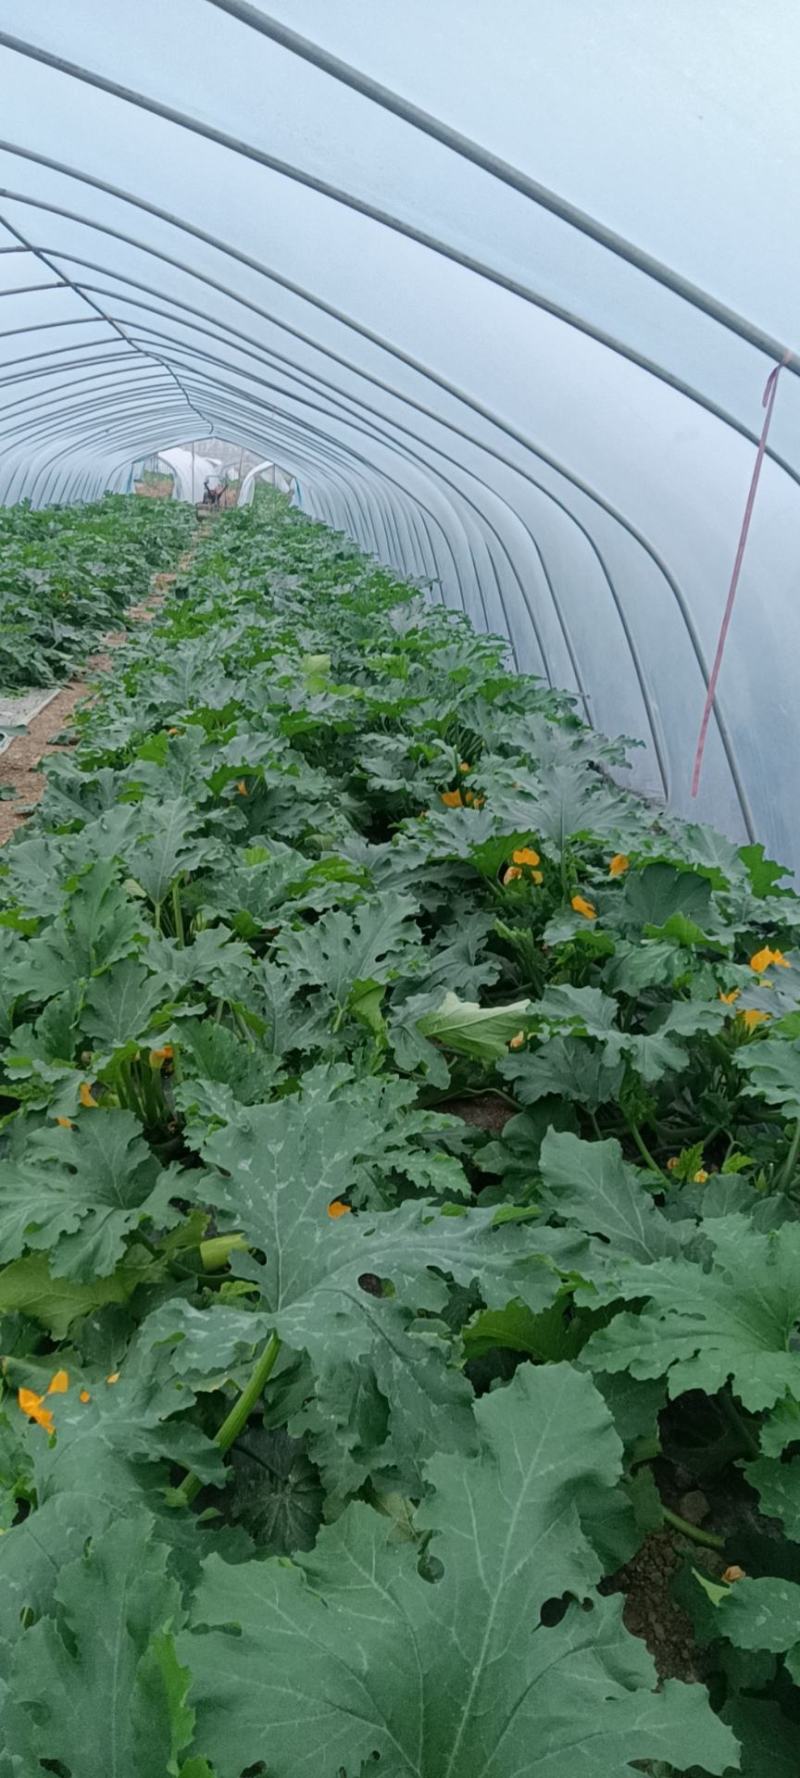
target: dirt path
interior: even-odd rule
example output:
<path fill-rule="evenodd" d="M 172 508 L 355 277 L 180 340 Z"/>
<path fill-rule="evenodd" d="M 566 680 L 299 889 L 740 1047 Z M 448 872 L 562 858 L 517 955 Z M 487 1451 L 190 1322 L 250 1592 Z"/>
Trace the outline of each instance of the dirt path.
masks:
<path fill-rule="evenodd" d="M 17 827 L 23 823 L 44 793 L 46 775 L 39 769 L 42 758 L 75 743 L 56 739 L 68 727 L 78 706 L 90 703 L 97 694 L 97 681 L 112 667 L 114 650 L 128 641 L 129 631 L 122 630 L 109 633 L 103 638 L 105 650 L 89 657 L 79 675 L 64 685 L 42 711 L 29 722 L 25 734 L 15 737 L 0 758 L 0 787 L 6 794 L 0 804 L 0 846 L 5 844 Z M 151 622 L 178 573 L 188 566 L 197 544 L 198 537 L 180 559 L 174 572 L 156 574 L 153 578 L 152 590 L 145 601 L 128 609 L 126 615 L 131 623 Z M 11 798 L 7 793 L 9 788 L 14 792 Z"/>

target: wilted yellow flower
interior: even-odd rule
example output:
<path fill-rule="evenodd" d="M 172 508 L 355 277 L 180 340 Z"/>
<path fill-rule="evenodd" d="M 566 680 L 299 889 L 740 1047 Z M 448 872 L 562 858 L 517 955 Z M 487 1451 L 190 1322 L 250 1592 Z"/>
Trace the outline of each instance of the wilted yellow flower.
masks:
<path fill-rule="evenodd" d="M 247 785 L 245 779 L 241 779 L 236 782 L 236 789 L 239 795 L 246 796 L 249 794 Z"/>
<path fill-rule="evenodd" d="M 167 1044 L 158 1048 L 151 1049 L 149 1053 L 149 1063 L 151 1068 L 158 1069 L 166 1061 L 172 1060 L 174 1052 L 172 1045 Z"/>
<path fill-rule="evenodd" d="M 327 1213 L 330 1218 L 335 1220 L 351 1213 L 351 1206 L 340 1200 L 335 1200 L 329 1204 Z"/>
<path fill-rule="evenodd" d="M 460 773 L 466 774 L 470 772 L 472 768 L 470 764 L 462 761 L 459 766 Z"/>
<path fill-rule="evenodd" d="M 572 909 L 588 920 L 595 920 L 597 917 L 597 912 L 594 906 L 585 898 L 581 894 L 577 894 L 572 897 L 571 903 Z"/>
<path fill-rule="evenodd" d="M 460 790 L 457 789 L 441 793 L 441 800 L 444 805 L 449 808 L 459 808 L 463 806 Z"/>
<path fill-rule="evenodd" d="M 502 880 L 503 886 L 522 877 L 522 871 L 517 865 L 511 865 L 505 869 Z"/>
<path fill-rule="evenodd" d="M 82 1082 L 79 1089 L 79 1101 L 82 1107 L 87 1108 L 97 1108 L 97 1102 L 92 1094 L 91 1087 L 88 1082 Z"/>
<path fill-rule="evenodd" d="M 107 1376 L 105 1380 L 110 1385 L 116 1384 L 119 1380 L 120 1375 L 119 1371 L 115 1371 Z"/>
<path fill-rule="evenodd" d="M 625 873 L 630 867 L 630 859 L 627 855 L 619 853 L 613 856 L 609 864 L 609 875 L 613 877 L 618 877 Z"/>
<path fill-rule="evenodd" d="M 705 1169 L 700 1167 L 693 1176 L 693 1182 L 699 1184 L 704 1184 L 708 1181 L 709 1175 Z"/>
<path fill-rule="evenodd" d="M 74 1127 L 71 1119 L 65 1116 L 58 1115 L 55 1120 L 59 1127 L 71 1129 Z"/>
<path fill-rule="evenodd" d="M 767 1011 L 759 1009 L 748 1009 L 741 1012 L 739 1016 L 748 1030 L 754 1029 L 757 1025 L 769 1019 L 770 1015 Z"/>
<path fill-rule="evenodd" d="M 515 1050 L 520 1048 L 524 1042 L 525 1034 L 523 1030 L 519 1030 L 509 1041 L 508 1049 Z"/>
<path fill-rule="evenodd" d="M 541 870 L 532 870 L 531 875 L 532 881 L 538 886 L 542 885 L 544 878 Z"/>
<path fill-rule="evenodd" d="M 679 1163 L 679 1156 L 672 1156 L 666 1161 L 667 1170 L 672 1171 L 676 1169 Z"/>
<path fill-rule="evenodd" d="M 536 851 L 528 847 L 524 847 L 516 850 L 512 853 L 512 860 L 515 865 L 534 867 L 539 865 L 541 861 L 540 856 Z"/>
<path fill-rule="evenodd" d="M 719 992 L 719 1000 L 726 1005 L 732 1005 L 740 996 L 740 988 L 734 988 L 727 993 Z"/>
<path fill-rule="evenodd" d="M 773 965 L 789 968 L 790 964 L 781 951 L 764 947 L 750 958 L 750 966 L 756 973 L 762 973 L 768 968 Z"/>
<path fill-rule="evenodd" d="M 84 1389 L 79 1392 L 79 1399 L 82 1404 L 87 1404 L 91 1399 L 90 1391 Z"/>
<path fill-rule="evenodd" d="M 746 1572 L 742 1567 L 737 1564 L 732 1564 L 725 1569 L 721 1577 L 722 1581 L 727 1584 L 733 1584 L 746 1577 Z"/>

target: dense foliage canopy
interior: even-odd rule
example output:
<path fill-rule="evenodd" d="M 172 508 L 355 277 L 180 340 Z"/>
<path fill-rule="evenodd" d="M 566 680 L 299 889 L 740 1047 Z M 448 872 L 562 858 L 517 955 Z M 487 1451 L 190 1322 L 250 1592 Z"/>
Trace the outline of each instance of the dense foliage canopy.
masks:
<path fill-rule="evenodd" d="M 274 498 L 213 524 L 152 625 L 141 627 L 71 750 L 50 760 L 41 809 L 3 855 L 0 922 L 3 1151 L 0 1161 L 0 1305 L 6 1391 L 0 1418 L 2 1778 L 49 1770 L 70 1778 L 364 1778 L 618 1777 L 628 1770 L 793 1774 L 800 1673 L 800 1230 L 797 1203 L 800 1136 L 800 902 L 762 852 L 660 816 L 620 788 L 626 748 L 583 727 L 568 700 L 508 671 L 502 648 Z M 707 1687 L 663 1680 L 604 1583 L 677 1508 L 687 1475 L 703 1485 L 712 1513 L 678 1582 L 705 1656 Z M 142 504 L 141 525 L 162 523 L 156 503 Z"/>
<path fill-rule="evenodd" d="M 160 501 L 152 513 L 134 496 L 110 495 L 93 506 L 32 509 L 27 504 L 0 509 L 0 691 L 51 685 L 70 675 L 109 629 L 121 627 L 127 608 L 146 596 L 153 571 L 170 569 L 191 528 L 191 515 L 187 507 Z"/>

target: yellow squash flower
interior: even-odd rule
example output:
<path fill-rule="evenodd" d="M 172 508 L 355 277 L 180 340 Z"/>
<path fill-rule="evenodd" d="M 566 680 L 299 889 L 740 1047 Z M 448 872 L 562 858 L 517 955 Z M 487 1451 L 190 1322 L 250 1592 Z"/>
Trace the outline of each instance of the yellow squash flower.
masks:
<path fill-rule="evenodd" d="M 597 916 L 596 908 L 585 898 L 581 894 L 577 894 L 572 897 L 571 903 L 572 909 L 588 920 L 595 920 Z"/>
<path fill-rule="evenodd" d="M 504 886 L 515 880 L 522 878 L 522 871 L 517 865 L 510 865 L 504 872 L 502 880 Z"/>
<path fill-rule="evenodd" d="M 91 1399 L 90 1391 L 84 1389 L 79 1392 L 79 1399 L 82 1404 L 87 1404 Z"/>
<path fill-rule="evenodd" d="M 72 1129 L 74 1126 L 72 1120 L 68 1117 L 58 1115 L 55 1120 L 58 1126 L 63 1128 Z"/>
<path fill-rule="evenodd" d="M 780 950 L 773 950 L 768 947 L 764 947 L 750 958 L 750 967 L 757 973 L 762 973 L 773 964 L 786 968 L 790 967 L 789 962 Z"/>
<path fill-rule="evenodd" d="M 708 1181 L 709 1175 L 705 1169 L 701 1167 L 693 1176 L 693 1182 L 699 1184 L 704 1184 Z"/>
<path fill-rule="evenodd" d="M 87 1082 L 82 1082 L 79 1089 L 79 1101 L 81 1106 L 85 1108 L 97 1108 L 97 1102 L 92 1093 L 90 1084 Z"/>
<path fill-rule="evenodd" d="M 444 806 L 451 808 L 459 808 L 463 806 L 460 790 L 457 789 L 441 793 L 441 800 Z"/>
<path fill-rule="evenodd" d="M 46 1397 L 29 1388 L 21 1387 L 18 1391 L 18 1405 L 25 1416 L 41 1426 L 51 1435 L 55 1430 L 53 1420 L 52 1410 L 46 1406 Z M 69 1376 L 67 1370 L 61 1369 L 54 1373 L 46 1392 L 47 1395 L 65 1393 L 69 1386 Z"/>
<path fill-rule="evenodd" d="M 622 853 L 614 855 L 610 861 L 609 866 L 609 875 L 613 877 L 618 877 L 625 873 L 630 867 L 630 858 Z"/>
<path fill-rule="evenodd" d="M 174 1052 L 172 1045 L 164 1045 L 162 1047 L 151 1049 L 149 1053 L 149 1064 L 151 1068 L 156 1069 L 160 1068 L 164 1062 L 172 1060 Z"/>
<path fill-rule="evenodd" d="M 116 1384 L 119 1380 L 120 1375 L 119 1371 L 115 1371 L 107 1376 L 105 1380 L 107 1384 L 112 1385 Z"/>
<path fill-rule="evenodd" d="M 727 993 L 719 992 L 719 1000 L 726 1005 L 732 1005 L 740 996 L 740 988 L 734 988 Z"/>
<path fill-rule="evenodd" d="M 26 1417 L 42 1427 L 51 1435 L 55 1430 L 53 1420 L 52 1411 L 44 1405 L 45 1398 L 28 1388 L 18 1388 L 18 1404 L 21 1410 Z"/>
<path fill-rule="evenodd" d="M 769 1019 L 770 1015 L 768 1012 L 760 1009 L 748 1009 L 741 1012 L 739 1016 L 748 1030 L 752 1030 L 759 1024 Z"/>
<path fill-rule="evenodd" d="M 470 764 L 462 761 L 459 766 L 460 773 L 466 774 L 470 772 L 472 768 Z"/>
<path fill-rule="evenodd" d="M 329 1204 L 327 1213 L 330 1218 L 335 1220 L 351 1213 L 351 1206 L 340 1200 L 335 1200 Z"/>
<path fill-rule="evenodd" d="M 538 866 L 541 862 L 539 854 L 531 848 L 527 847 L 523 847 L 514 851 L 512 855 L 512 860 L 515 865 L 534 867 Z"/>
<path fill-rule="evenodd" d="M 236 782 L 236 789 L 239 795 L 246 796 L 249 794 L 247 785 L 244 779 L 241 779 Z"/>
<path fill-rule="evenodd" d="M 525 1031 L 521 1030 L 509 1040 L 509 1049 L 513 1050 L 517 1050 L 522 1047 L 525 1037 Z"/>

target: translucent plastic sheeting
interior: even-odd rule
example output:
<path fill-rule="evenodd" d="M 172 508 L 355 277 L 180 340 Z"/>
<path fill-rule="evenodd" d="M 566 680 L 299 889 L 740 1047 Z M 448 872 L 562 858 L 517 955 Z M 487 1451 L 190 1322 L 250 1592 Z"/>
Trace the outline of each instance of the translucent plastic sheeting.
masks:
<path fill-rule="evenodd" d="M 793 804 L 800 715 L 791 678 L 800 640 L 800 364 L 792 357 L 800 251 L 784 210 L 800 155 L 793 73 L 800 25 L 791 1 L 677 0 L 660 11 L 635 0 L 505 0 L 407 0 L 401 10 L 354 0 L 274 0 L 271 9 L 239 0 L 143 0 L 132 10 L 94 0 L 0 0 L 0 501 L 82 499 L 126 483 L 132 459 L 212 435 L 234 439 L 294 475 L 306 508 L 508 641 L 516 664 L 572 691 L 595 726 L 639 739 L 630 780 L 646 795 L 800 863 Z M 689 797 L 692 755 L 758 439 L 766 374 L 786 361 L 697 801 Z"/>

